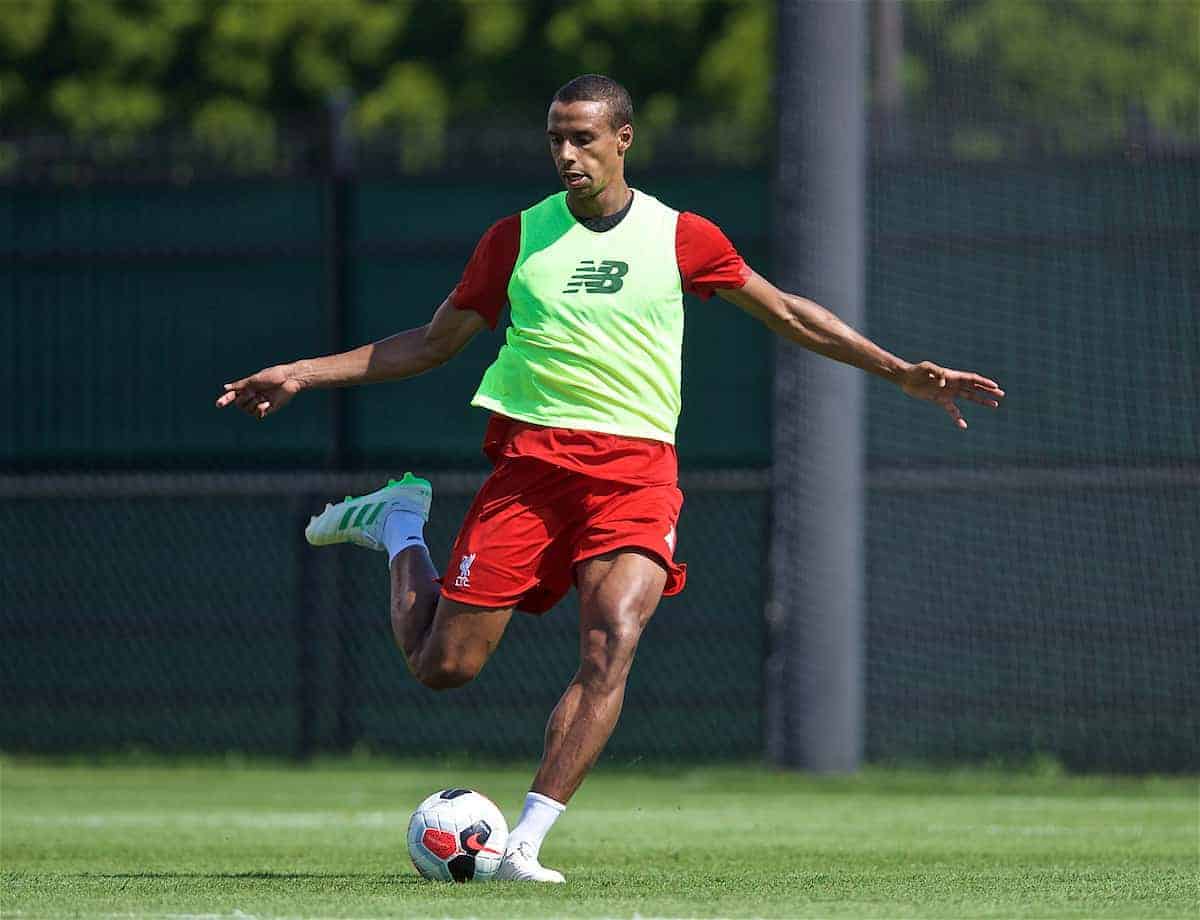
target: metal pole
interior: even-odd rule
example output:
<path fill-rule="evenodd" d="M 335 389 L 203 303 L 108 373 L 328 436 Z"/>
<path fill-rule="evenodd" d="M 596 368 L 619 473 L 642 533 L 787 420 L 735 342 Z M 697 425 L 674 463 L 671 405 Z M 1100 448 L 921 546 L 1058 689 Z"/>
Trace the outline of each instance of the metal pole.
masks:
<path fill-rule="evenodd" d="M 339 90 L 327 100 L 324 169 L 324 256 L 326 271 L 326 306 L 328 351 L 339 352 L 348 348 L 348 271 L 347 266 L 348 234 L 348 181 L 353 168 L 353 147 L 347 125 L 352 99 L 348 90 Z M 336 388 L 331 391 L 330 443 L 326 461 L 329 468 L 340 469 L 345 467 L 349 435 L 346 389 Z"/>
<path fill-rule="evenodd" d="M 778 764 L 828 772 L 854 771 L 862 760 L 863 726 L 864 479 L 863 474 L 864 374 L 780 340 L 777 350 L 774 389 L 773 513 L 768 612 L 767 716 L 769 756 Z M 779 286 L 828 306 L 850 324 L 861 327 L 863 321 L 866 44 L 866 5 L 859 2 L 780 0 L 778 38 L 774 272 Z"/>
<path fill-rule="evenodd" d="M 343 88 L 330 96 L 327 107 L 325 200 L 328 331 L 331 351 L 338 352 L 348 349 L 349 307 L 348 232 L 349 181 L 354 168 L 352 139 L 347 123 L 352 103 L 351 93 Z M 335 687 L 336 713 L 332 744 L 336 750 L 346 751 L 352 746 L 356 733 L 353 714 L 355 692 L 352 651 L 358 618 L 353 610 L 354 596 L 344 554 L 339 554 L 332 575 L 332 595 L 336 608 L 331 614 L 337 618 Z M 347 389 L 337 388 L 331 392 L 331 441 L 326 464 L 333 469 L 347 469 L 351 438 Z"/>

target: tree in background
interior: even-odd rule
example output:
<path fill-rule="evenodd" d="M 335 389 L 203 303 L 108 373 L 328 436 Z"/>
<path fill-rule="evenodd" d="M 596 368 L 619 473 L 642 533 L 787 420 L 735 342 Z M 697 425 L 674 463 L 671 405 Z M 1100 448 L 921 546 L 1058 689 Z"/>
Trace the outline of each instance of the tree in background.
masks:
<path fill-rule="evenodd" d="M 1109 142 L 1130 132 L 1180 138 L 1195 143 L 1200 137 L 1200 7 L 1192 0 L 946 0 L 906 3 L 907 72 L 910 103 L 915 109 L 965 123 L 1021 122 L 1055 138 L 1058 147 L 1082 150 L 1097 142 Z"/>
<path fill-rule="evenodd" d="M 283 128 L 319 114 L 331 94 L 346 88 L 352 95 L 352 123 L 364 138 L 403 138 L 407 165 L 415 169 L 439 157 L 448 136 L 510 124 L 534 128 L 553 89 L 581 71 L 609 71 L 628 85 L 638 105 L 639 154 L 701 150 L 711 158 L 754 159 L 769 137 L 774 0 L 0 0 L 0 124 L 7 135 L 48 129 L 78 137 L 136 137 L 181 127 L 212 150 L 253 151 L 269 162 Z M 1081 112 L 1115 138 L 1134 112 L 1161 131 L 1195 140 L 1200 134 L 1200 5 L 1187 0 L 910 0 L 904 3 L 907 100 L 913 110 L 949 112 L 964 118 L 1010 118 L 1061 127 Z"/>
<path fill-rule="evenodd" d="M 436 145 L 455 121 L 487 126 L 509 122 L 536 125 L 553 89 L 582 71 L 615 71 L 637 98 L 646 145 L 684 119 L 699 125 L 734 125 L 751 145 L 764 136 L 768 117 L 770 3 L 729 0 L 530 0 L 51 0 L 0 0 L 0 118 L 6 131 L 61 130 L 75 137 L 134 136 L 184 125 L 195 137 L 217 147 L 269 149 L 280 128 L 297 119 L 311 118 L 334 92 L 348 88 L 354 100 L 353 122 L 366 137 L 397 131 L 418 146 Z"/>

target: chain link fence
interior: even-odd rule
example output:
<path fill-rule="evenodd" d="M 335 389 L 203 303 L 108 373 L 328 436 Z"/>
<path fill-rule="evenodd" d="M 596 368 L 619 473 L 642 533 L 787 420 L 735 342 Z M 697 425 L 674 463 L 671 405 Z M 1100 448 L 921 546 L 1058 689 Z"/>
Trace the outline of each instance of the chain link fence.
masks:
<path fill-rule="evenodd" d="M 130 748 L 191 752 L 232 749 L 293 756 L 358 747 L 404 754 L 472 753 L 508 757 L 539 755 L 545 720 L 578 665 L 577 603 L 573 597 L 541 619 L 516 615 L 497 653 L 475 684 L 451 694 L 434 694 L 409 676 L 389 629 L 386 556 L 346 545 L 318 550 L 304 543 L 303 525 L 329 499 L 376 488 L 382 474 L 205 475 L 13 477 L 1 481 L 0 533 L 20 540 L 21 550 L 0 555 L 0 582 L 4 587 L 1 749 L 37 751 Z M 689 587 L 680 598 L 665 600 L 644 637 L 629 687 L 622 723 L 607 752 L 610 758 L 754 757 L 761 749 L 762 578 L 767 494 L 765 473 L 710 473 L 688 477 L 678 553 L 689 562 Z M 480 478 L 469 474 L 432 475 L 436 498 L 427 533 L 434 558 L 443 561 Z"/>
<path fill-rule="evenodd" d="M 387 386 L 345 395 L 339 428 L 325 392 L 299 402 L 281 425 L 253 426 L 210 409 L 219 382 L 275 360 L 330 350 L 328 205 L 321 183 L 301 180 L 10 188 L 0 215 L 0 349 L 8 398 L 0 411 L 0 621 L 0 750 L 71 751 L 142 747 L 167 751 L 243 750 L 296 756 L 363 745 L 399 753 L 538 754 L 544 720 L 576 665 L 573 599 L 540 621 L 520 616 L 476 685 L 436 697 L 409 679 L 388 634 L 383 556 L 347 547 L 315 551 L 302 542 L 306 517 L 330 499 L 375 488 L 395 456 L 432 477 L 438 496 L 428 534 L 440 565 L 478 479 L 478 421 L 465 402 L 497 342 L 475 342 L 450 372 L 405 383 L 403 415 Z M 972 760 L 1050 754 L 1079 769 L 1200 770 L 1200 331 L 1194 293 L 1200 289 L 1200 176 L 1194 151 L 1154 158 L 1127 152 L 1078 158 L 1029 156 L 985 162 L 877 155 L 868 178 L 868 334 L 899 354 L 981 370 L 1010 391 L 1000 413 L 969 409 L 969 433 L 875 381 L 867 385 L 866 751 L 869 760 Z M 770 337 L 724 304 L 688 301 L 681 453 L 686 473 L 679 553 L 689 564 L 689 590 L 661 606 L 640 650 L 610 758 L 758 757 L 762 753 L 763 571 L 768 520 Z M 343 332 L 351 345 L 427 321 L 488 222 L 531 201 L 544 180 L 489 184 L 461 176 L 415 181 L 364 178 L 347 189 Z M 637 176 L 651 193 L 714 218 L 764 274 L 768 188 L 761 173 Z M 343 472 L 297 473 L 327 460 L 333 431 L 348 434 Z"/>

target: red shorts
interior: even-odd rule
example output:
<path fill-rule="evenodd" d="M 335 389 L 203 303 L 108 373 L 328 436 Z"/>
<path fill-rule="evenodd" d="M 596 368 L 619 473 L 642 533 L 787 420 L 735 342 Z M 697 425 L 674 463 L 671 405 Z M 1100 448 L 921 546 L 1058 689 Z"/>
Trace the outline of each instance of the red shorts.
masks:
<path fill-rule="evenodd" d="M 528 457 L 502 458 L 475 498 L 454 545 L 442 581 L 442 595 L 452 600 L 479 607 L 500 608 L 513 606 L 528 613 L 544 613 L 563 598 L 574 582 L 574 564 L 624 547 L 645 550 L 660 561 L 668 574 L 664 595 L 679 594 L 686 581 L 686 565 L 674 563 L 675 531 L 683 495 L 676 486 L 636 486 L 593 477 Z"/>

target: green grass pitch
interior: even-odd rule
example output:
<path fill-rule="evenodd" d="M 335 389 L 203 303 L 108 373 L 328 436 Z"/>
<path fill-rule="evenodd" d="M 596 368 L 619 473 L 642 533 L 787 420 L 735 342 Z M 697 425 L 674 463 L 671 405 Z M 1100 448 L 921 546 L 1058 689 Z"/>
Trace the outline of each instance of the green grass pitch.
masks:
<path fill-rule="evenodd" d="M 263 765 L 58 765 L 11 759 L 0 763 L 0 912 L 4 917 L 321 918 L 430 917 L 1004 917 L 1157 918 L 1197 916 L 1200 809 L 1195 778 L 1123 780 L 975 771 L 933 772 L 868 770 L 853 778 L 820 778 L 783 774 L 752 766 L 639 771 L 602 765 L 586 783 L 545 845 L 544 861 L 566 872 L 567 886 L 497 883 L 460 886 L 421 881 L 408 862 L 404 839 L 409 811 L 427 793 L 449 785 L 468 785 L 494 797 L 512 820 L 532 769 L 337 761 L 304 768 Z"/>

